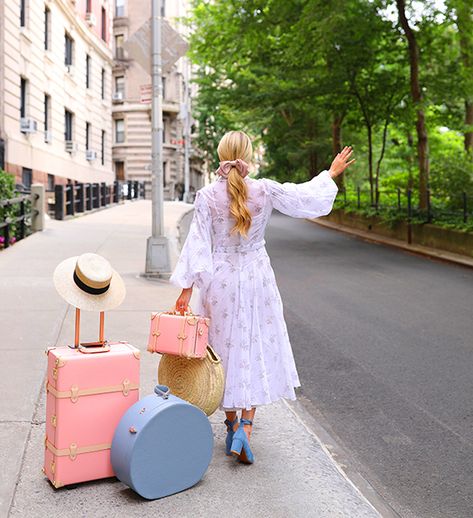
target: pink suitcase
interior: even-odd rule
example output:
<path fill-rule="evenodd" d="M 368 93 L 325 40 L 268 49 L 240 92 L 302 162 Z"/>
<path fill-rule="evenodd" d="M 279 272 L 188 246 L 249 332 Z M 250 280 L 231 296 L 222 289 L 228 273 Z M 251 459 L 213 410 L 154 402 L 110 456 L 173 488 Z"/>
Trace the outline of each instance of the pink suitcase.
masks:
<path fill-rule="evenodd" d="M 103 340 L 104 313 L 100 313 L 100 337 L 98 342 L 79 345 L 80 310 L 76 309 L 76 330 L 75 347 L 54 347 L 48 349 L 45 455 L 43 472 L 56 488 L 76 483 L 114 476 L 110 458 L 110 448 L 116 427 L 128 408 L 139 400 L 140 351 L 126 342 L 110 343 Z"/>
<path fill-rule="evenodd" d="M 147 351 L 153 352 L 164 353 L 191 358 L 204 358 L 206 354 L 208 342 L 208 330 L 210 319 L 206 317 L 201 316 L 190 313 L 182 315 L 174 311 L 152 313 L 151 318 L 151 325 Z"/>

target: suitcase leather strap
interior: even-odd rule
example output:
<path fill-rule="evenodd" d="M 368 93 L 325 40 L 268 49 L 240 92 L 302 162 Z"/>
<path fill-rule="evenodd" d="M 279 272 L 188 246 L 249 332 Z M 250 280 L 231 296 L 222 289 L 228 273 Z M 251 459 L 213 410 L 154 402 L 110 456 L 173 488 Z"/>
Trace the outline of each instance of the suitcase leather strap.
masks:
<path fill-rule="evenodd" d="M 71 444 L 69 448 L 57 449 L 46 437 L 45 442 L 46 448 L 51 451 L 54 455 L 58 457 L 69 456 L 71 460 L 76 460 L 77 455 L 85 453 L 91 453 L 106 450 L 111 448 L 111 444 L 102 444 L 80 447 L 79 447 L 74 443 Z"/>
<path fill-rule="evenodd" d="M 57 391 L 48 381 L 47 387 L 47 391 L 57 398 L 62 399 L 70 399 L 74 403 L 78 402 L 79 397 L 84 396 L 103 394 L 109 393 L 122 392 L 124 396 L 128 396 L 130 391 L 139 389 L 139 385 L 132 383 L 127 379 L 126 379 L 119 385 L 87 389 L 80 390 L 77 386 L 72 386 L 70 390 L 66 391 Z"/>

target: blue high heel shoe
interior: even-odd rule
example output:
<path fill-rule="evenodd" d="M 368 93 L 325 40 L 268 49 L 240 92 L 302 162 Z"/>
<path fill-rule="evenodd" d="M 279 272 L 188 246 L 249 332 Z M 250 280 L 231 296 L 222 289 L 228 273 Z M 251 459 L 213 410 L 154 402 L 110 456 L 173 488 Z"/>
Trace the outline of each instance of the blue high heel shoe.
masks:
<path fill-rule="evenodd" d="M 231 450 L 231 445 L 233 440 L 234 434 L 234 425 L 238 422 L 238 418 L 237 416 L 233 422 L 232 423 L 229 419 L 225 419 L 224 423 L 227 427 L 226 448 L 226 455 L 230 456 L 232 455 Z"/>
<path fill-rule="evenodd" d="M 251 464 L 254 462 L 254 456 L 250 448 L 248 438 L 244 429 L 245 424 L 253 425 L 252 421 L 242 418 L 240 421 L 239 427 L 233 436 L 233 440 L 231 446 L 231 453 L 238 457 L 238 461 L 239 460 L 244 463 Z"/>

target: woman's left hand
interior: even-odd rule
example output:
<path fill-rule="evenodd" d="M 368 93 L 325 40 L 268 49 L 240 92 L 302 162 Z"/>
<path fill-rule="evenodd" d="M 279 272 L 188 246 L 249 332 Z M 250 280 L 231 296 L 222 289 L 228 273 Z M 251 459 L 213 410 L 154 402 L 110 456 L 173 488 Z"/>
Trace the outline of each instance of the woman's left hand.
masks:
<path fill-rule="evenodd" d="M 175 306 L 175 310 L 179 312 L 180 312 L 182 316 L 184 313 L 188 308 L 189 303 L 192 295 L 192 287 L 190 288 L 184 288 L 181 293 L 176 302 Z"/>
<path fill-rule="evenodd" d="M 348 167 L 355 162 L 355 159 L 349 160 L 353 152 L 352 146 L 345 146 L 343 150 L 335 157 L 331 165 L 329 172 L 330 176 L 334 178 L 339 175 Z"/>

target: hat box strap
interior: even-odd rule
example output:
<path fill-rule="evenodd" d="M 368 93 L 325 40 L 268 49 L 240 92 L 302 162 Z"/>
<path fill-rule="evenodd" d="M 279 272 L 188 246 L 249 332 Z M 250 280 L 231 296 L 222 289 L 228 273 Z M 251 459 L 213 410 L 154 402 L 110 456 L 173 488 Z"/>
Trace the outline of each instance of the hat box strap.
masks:
<path fill-rule="evenodd" d="M 100 345 L 105 343 L 104 336 L 104 311 L 100 312 L 99 336 L 98 342 L 82 343 L 81 345 L 87 346 L 88 345 Z M 76 307 L 75 320 L 75 336 L 74 347 L 78 350 L 80 343 L 80 309 Z"/>

